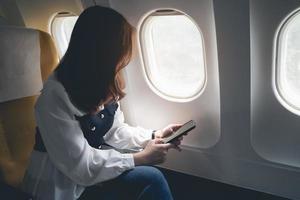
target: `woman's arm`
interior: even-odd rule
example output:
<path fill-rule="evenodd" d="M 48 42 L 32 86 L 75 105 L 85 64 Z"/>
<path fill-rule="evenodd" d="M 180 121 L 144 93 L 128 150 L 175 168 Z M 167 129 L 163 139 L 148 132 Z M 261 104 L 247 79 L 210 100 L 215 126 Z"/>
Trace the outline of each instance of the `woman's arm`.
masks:
<path fill-rule="evenodd" d="M 50 158 L 54 165 L 65 175 L 78 184 L 88 186 L 100 182 L 111 179 L 116 177 L 125 171 L 134 167 L 134 160 L 132 154 L 122 154 L 114 150 L 102 150 L 93 148 L 89 145 L 84 137 L 79 124 L 74 117 L 72 109 L 68 101 L 68 97 L 62 89 L 53 88 L 49 89 L 49 86 L 40 96 L 35 107 L 35 112 L 37 124 L 40 130 L 42 138 Z"/>
<path fill-rule="evenodd" d="M 104 137 L 105 142 L 110 145 L 116 148 L 121 149 L 145 148 L 148 142 L 152 139 L 158 139 L 170 136 L 176 130 L 181 127 L 181 124 L 171 124 L 160 130 L 154 131 L 150 129 L 145 129 L 141 127 L 134 127 L 130 126 L 124 122 L 124 116 L 122 110 L 121 112 L 120 105 L 116 112 L 114 122 L 112 128 L 108 131 Z M 181 150 L 179 146 L 181 142 L 182 137 L 172 143 L 176 145 L 172 148 L 179 150 Z"/>
<path fill-rule="evenodd" d="M 152 138 L 152 136 L 153 130 L 140 127 L 136 127 L 130 126 L 126 123 L 124 121 L 124 117 L 123 113 L 120 109 L 120 105 L 115 114 L 115 117 L 112 128 L 105 134 L 104 139 L 106 143 L 116 148 L 121 149 L 145 148 L 147 144 Z"/>
<path fill-rule="evenodd" d="M 174 148 L 174 144 L 169 144 L 171 143 L 165 144 L 163 144 L 161 139 L 156 139 L 154 140 L 150 140 L 147 144 L 144 150 L 140 152 L 133 154 L 134 160 L 136 166 L 141 165 L 146 165 L 150 164 L 153 165 L 162 163 L 166 160 L 166 156 L 169 148 Z"/>

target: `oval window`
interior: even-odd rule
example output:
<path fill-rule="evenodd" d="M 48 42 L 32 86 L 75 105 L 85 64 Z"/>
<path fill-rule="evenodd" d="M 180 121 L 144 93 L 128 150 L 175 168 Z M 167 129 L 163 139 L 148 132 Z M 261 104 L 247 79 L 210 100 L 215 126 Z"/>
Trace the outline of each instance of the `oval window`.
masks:
<path fill-rule="evenodd" d="M 59 14 L 56 16 L 54 18 L 51 24 L 51 33 L 54 39 L 60 58 L 64 55 L 66 51 L 70 40 L 71 34 L 78 17 L 68 13 L 62 13 L 64 14 Z"/>
<path fill-rule="evenodd" d="M 287 19 L 282 25 L 279 32 L 277 39 L 277 48 L 275 76 L 275 83 L 277 91 L 281 98 L 288 104 L 291 111 L 296 109 L 300 112 L 300 17 L 299 12 L 296 12 Z"/>
<path fill-rule="evenodd" d="M 152 13 L 145 18 L 140 28 L 140 42 L 145 74 L 152 89 L 161 96 L 169 100 L 178 101 L 186 101 L 194 99 L 204 88 L 206 81 L 206 75 L 204 45 L 202 35 L 197 25 L 190 17 L 183 13 L 172 10 L 161 10 Z"/>

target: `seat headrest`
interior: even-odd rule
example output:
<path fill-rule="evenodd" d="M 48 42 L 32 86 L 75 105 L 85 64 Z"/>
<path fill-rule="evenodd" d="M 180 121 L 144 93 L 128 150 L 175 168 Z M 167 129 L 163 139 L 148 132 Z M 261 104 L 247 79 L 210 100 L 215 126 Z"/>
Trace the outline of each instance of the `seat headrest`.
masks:
<path fill-rule="evenodd" d="M 9 26 L 0 26 L 0 96 L 0 102 L 31 96 L 39 94 L 42 87 L 42 82 L 40 66 L 40 47 L 39 32 L 36 30 L 25 28 Z"/>

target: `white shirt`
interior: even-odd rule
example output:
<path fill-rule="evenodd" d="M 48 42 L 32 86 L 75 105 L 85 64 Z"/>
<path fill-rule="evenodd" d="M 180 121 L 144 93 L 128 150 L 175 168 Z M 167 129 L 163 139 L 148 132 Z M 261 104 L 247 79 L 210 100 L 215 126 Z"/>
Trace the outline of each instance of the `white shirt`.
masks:
<path fill-rule="evenodd" d="M 53 73 L 45 83 L 42 91 L 35 105 L 35 112 L 36 122 L 48 153 L 33 150 L 30 160 L 23 182 L 23 188 L 26 192 L 30 193 L 39 200 L 71 200 L 79 198 L 84 190 L 85 186 L 93 185 L 116 177 L 125 171 L 134 168 L 133 154 L 123 154 L 113 149 L 104 150 L 91 147 L 85 138 L 79 124 L 74 115 L 81 116 L 85 114 L 75 107 L 71 102 L 64 88 L 60 82 L 56 80 Z M 151 138 L 152 130 L 147 130 L 140 127 L 132 127 L 124 123 L 124 117 L 122 112 L 119 107 L 116 112 L 114 121 L 111 128 L 104 137 L 105 142 L 110 145 L 119 149 L 136 148 L 143 148 Z"/>

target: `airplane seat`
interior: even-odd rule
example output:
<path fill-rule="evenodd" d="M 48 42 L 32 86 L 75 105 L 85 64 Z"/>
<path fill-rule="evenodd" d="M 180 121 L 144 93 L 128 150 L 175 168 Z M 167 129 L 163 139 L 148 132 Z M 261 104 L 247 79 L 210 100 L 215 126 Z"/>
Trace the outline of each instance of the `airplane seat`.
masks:
<path fill-rule="evenodd" d="M 2 16 L 0 16 L 0 25 L 6 25 L 7 23 L 4 17 Z"/>
<path fill-rule="evenodd" d="M 0 184 L 15 188 L 20 187 L 28 162 L 29 157 L 34 145 L 35 131 L 34 106 L 37 96 L 37 95 L 18 98 L 2 102 L 0 102 Z M 30 31 L 38 35 L 36 41 L 36 48 L 39 48 L 40 52 L 39 64 L 37 60 L 37 66 L 40 65 L 41 77 L 42 81 L 45 81 L 50 73 L 57 65 L 59 60 L 54 43 L 51 37 L 48 33 L 37 30 Z M 26 50 L 14 45 L 3 47 L 1 44 L 0 49 L 0 56 L 9 56 L 6 48 L 13 48 L 14 55 L 15 59 L 28 59 L 28 57 L 33 56 L 30 51 Z M 27 30 L 33 30 L 28 28 L 8 26 L 0 26 L 2 31 L 9 30 L 9 34 L 12 34 L 12 37 L 22 37 L 23 40 L 27 40 L 26 37 L 29 34 L 22 34 Z M 8 35 L 3 38 L 0 37 L 0 44 L 2 40 L 7 40 Z M 22 64 L 22 60 L 18 62 Z M 24 60 L 24 62 L 28 62 L 28 60 Z M 0 71 L 2 66 L 0 64 Z"/>

